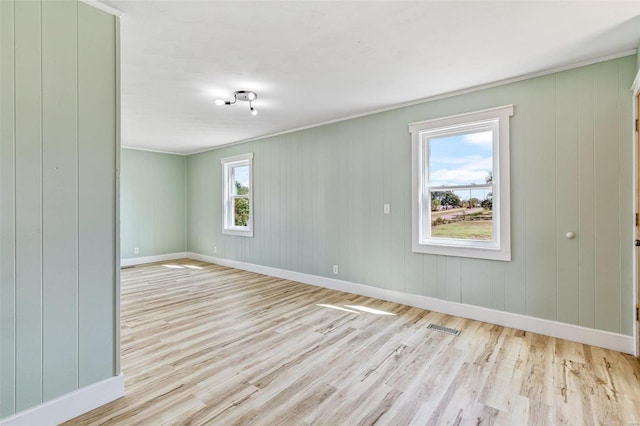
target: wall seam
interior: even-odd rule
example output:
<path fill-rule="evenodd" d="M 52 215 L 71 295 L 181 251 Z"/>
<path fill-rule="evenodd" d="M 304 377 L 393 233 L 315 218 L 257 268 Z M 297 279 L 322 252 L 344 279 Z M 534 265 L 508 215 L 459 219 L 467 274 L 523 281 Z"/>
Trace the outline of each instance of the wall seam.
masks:
<path fill-rule="evenodd" d="M 527 281 L 527 266 L 528 260 L 527 255 L 528 251 L 527 230 L 527 216 L 528 198 L 524 196 L 523 207 L 524 226 L 523 263 L 523 277 L 524 283 L 523 287 L 524 291 L 524 314 L 528 315 Z M 523 134 L 524 132 L 524 139 L 523 146 L 524 150 L 523 181 L 525 190 L 527 187 L 527 164 L 526 160 L 527 156 L 528 136 L 527 138 L 528 132 L 529 118 L 527 113 L 525 111 Z M 529 91 L 527 90 L 524 100 L 526 110 L 528 112 L 530 99 Z M 531 86 L 531 82 L 525 83 L 525 89 Z"/>
<path fill-rule="evenodd" d="M 559 283 L 560 267 L 559 256 L 560 248 L 558 230 L 558 182 L 557 178 L 558 158 L 558 84 L 558 78 L 556 74 L 554 77 L 554 143 L 555 156 L 554 175 L 555 202 L 554 215 L 555 238 L 556 254 L 555 258 L 556 268 L 555 276 L 556 280 L 555 289 L 555 319 L 557 320 L 559 316 L 558 304 L 559 292 Z"/>
<path fill-rule="evenodd" d="M 579 140 L 580 140 L 580 101 L 580 70 L 576 74 L 576 97 L 575 101 L 576 109 L 576 120 L 575 124 L 576 132 L 576 177 L 577 188 L 576 186 L 577 194 L 576 200 L 577 204 L 577 228 L 578 238 L 581 238 L 581 216 L 580 212 L 581 206 L 581 183 L 580 179 L 581 161 L 581 152 Z M 581 262 L 582 256 L 580 243 L 577 243 L 577 253 L 578 269 L 577 273 L 578 283 L 577 295 L 578 301 L 578 325 L 582 325 L 582 299 Z"/>
<path fill-rule="evenodd" d="M 188 238 L 188 230 L 189 228 L 188 223 L 189 219 L 188 202 L 188 157 L 185 156 L 183 159 L 184 181 L 184 186 L 183 184 L 184 192 L 184 213 L 185 217 L 184 224 L 184 238 L 183 240 L 185 251 L 189 251 Z"/>
<path fill-rule="evenodd" d="M 16 251 L 17 243 L 17 206 L 16 202 L 17 184 L 16 178 L 17 178 L 16 166 L 17 162 L 16 157 L 17 138 L 16 133 L 16 86 L 15 82 L 16 70 L 16 64 L 15 43 L 16 39 L 15 8 L 15 2 L 13 2 L 12 11 L 13 49 L 12 47 L 13 73 L 12 79 L 13 89 L 13 181 L 13 192 L 12 196 L 13 206 L 13 234 L 14 239 L 13 262 L 13 302 L 14 306 L 13 313 L 13 347 L 14 351 L 13 366 L 14 369 L 13 374 L 14 378 L 13 383 L 14 388 L 13 403 L 13 414 L 17 409 L 17 370 L 16 366 L 17 360 L 17 255 Z"/>
<path fill-rule="evenodd" d="M 115 174 L 113 178 L 114 190 L 114 195 L 113 199 L 114 205 L 113 258 L 112 260 L 114 269 L 113 296 L 113 314 L 114 318 L 113 323 L 113 376 L 119 375 L 121 369 L 120 362 L 120 305 L 120 283 L 120 217 L 119 213 L 120 207 L 119 201 L 120 189 L 120 122 L 119 112 L 120 98 L 119 94 L 120 86 L 119 62 L 120 58 L 119 17 L 113 15 L 114 31 L 114 76 L 115 80 L 114 85 L 114 109 L 113 113 L 115 118 L 114 163 Z"/>
<path fill-rule="evenodd" d="M 44 193 L 43 189 L 44 183 L 44 162 L 43 155 L 44 123 L 43 119 L 44 113 L 43 109 L 44 107 L 43 103 L 44 99 L 43 88 L 43 5 L 42 0 L 40 2 L 40 203 L 41 201 L 40 210 L 40 275 L 40 332 L 41 348 L 40 346 L 41 364 L 41 390 L 40 401 L 44 402 L 44 308 Z"/>
<path fill-rule="evenodd" d="M 617 100 L 617 122 L 618 142 L 617 146 L 618 150 L 618 180 L 618 199 L 623 200 L 623 195 L 621 191 L 621 158 L 620 156 L 621 152 L 622 136 L 620 130 L 620 122 L 621 114 L 620 103 L 622 97 L 620 91 L 620 61 L 619 58 L 616 62 L 616 72 L 618 93 Z M 623 275 L 622 260 L 622 253 L 620 250 L 620 244 L 623 240 L 623 234 L 622 230 L 623 222 L 623 218 L 619 215 L 625 213 L 621 210 L 618 217 L 618 273 L 620 278 L 619 291 L 619 308 L 620 314 L 618 317 L 618 332 L 622 333 L 622 318 L 624 314 L 622 309 L 623 305 L 622 300 L 623 288 L 622 279 Z"/>
<path fill-rule="evenodd" d="M 80 389 L 80 296 L 80 207 L 79 174 L 80 165 L 79 163 L 80 149 L 79 126 L 80 103 L 79 90 L 79 9 L 77 0 L 75 4 L 76 8 L 76 70 L 76 107 L 77 111 L 76 116 L 76 165 L 75 169 L 76 175 L 76 258 L 77 265 L 76 270 L 76 362 L 76 388 Z"/>
<path fill-rule="evenodd" d="M 597 70 L 594 65 L 593 70 L 591 83 L 593 87 L 592 94 L 592 102 L 593 106 L 591 119 L 592 129 L 592 159 L 593 181 L 592 191 L 593 207 L 593 257 L 594 261 L 593 266 L 593 273 L 594 285 L 592 290 L 593 294 L 593 328 L 597 327 L 597 288 L 598 282 L 597 269 L 597 262 L 595 261 L 598 257 L 597 232 L 597 228 L 596 221 L 598 205 L 596 197 L 597 168 L 596 167 L 596 153 L 595 149 L 596 143 L 596 90 L 596 74 Z"/>

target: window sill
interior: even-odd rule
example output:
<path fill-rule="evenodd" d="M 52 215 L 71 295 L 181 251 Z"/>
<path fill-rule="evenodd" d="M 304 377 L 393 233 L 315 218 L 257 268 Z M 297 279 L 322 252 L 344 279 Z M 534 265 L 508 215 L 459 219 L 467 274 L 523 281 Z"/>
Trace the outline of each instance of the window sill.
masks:
<path fill-rule="evenodd" d="M 504 261 L 511 261 L 511 253 L 509 249 L 470 247 L 439 244 L 420 244 L 414 241 L 412 245 L 412 252 L 417 253 L 439 255 L 480 259 Z"/>
<path fill-rule="evenodd" d="M 241 236 L 246 237 L 253 237 L 253 231 L 251 230 L 239 230 L 227 229 L 223 229 L 222 232 L 225 235 Z"/>

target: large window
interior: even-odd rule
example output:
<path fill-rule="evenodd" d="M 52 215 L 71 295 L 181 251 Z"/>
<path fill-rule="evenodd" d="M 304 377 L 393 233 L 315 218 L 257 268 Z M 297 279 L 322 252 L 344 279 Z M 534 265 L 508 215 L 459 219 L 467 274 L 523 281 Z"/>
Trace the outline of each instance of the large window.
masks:
<path fill-rule="evenodd" d="M 223 172 L 223 233 L 231 235 L 253 236 L 253 213 L 252 190 L 252 167 L 253 153 L 230 157 L 221 159 Z"/>
<path fill-rule="evenodd" d="M 411 124 L 413 177 L 412 189 L 413 199 L 413 229 L 412 248 L 415 252 L 511 261 L 510 246 L 509 168 L 509 117 L 513 115 L 513 105 L 492 109 Z"/>

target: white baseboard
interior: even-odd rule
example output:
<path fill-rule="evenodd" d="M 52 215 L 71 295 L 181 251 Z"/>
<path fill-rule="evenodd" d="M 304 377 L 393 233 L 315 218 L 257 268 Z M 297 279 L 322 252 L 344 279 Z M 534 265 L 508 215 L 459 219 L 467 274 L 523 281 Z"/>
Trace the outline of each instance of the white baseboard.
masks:
<path fill-rule="evenodd" d="M 124 378 L 122 374 L 82 388 L 16 414 L 1 421 L 0 425 L 5 426 L 54 426 L 72 419 L 121 397 L 124 396 Z"/>
<path fill-rule="evenodd" d="M 187 257 L 196 260 L 253 272 L 289 280 L 394 302 L 425 309 L 526 331 L 632 354 L 635 350 L 632 336 L 604 331 L 513 313 L 471 305 L 442 300 L 430 297 L 406 293 L 335 279 L 254 264 L 188 252 Z"/>
<path fill-rule="evenodd" d="M 132 266 L 142 264 L 158 262 L 163 261 L 174 260 L 188 257 L 186 252 L 177 252 L 179 253 L 174 253 L 142 257 L 133 258 L 121 259 L 121 267 Z"/>

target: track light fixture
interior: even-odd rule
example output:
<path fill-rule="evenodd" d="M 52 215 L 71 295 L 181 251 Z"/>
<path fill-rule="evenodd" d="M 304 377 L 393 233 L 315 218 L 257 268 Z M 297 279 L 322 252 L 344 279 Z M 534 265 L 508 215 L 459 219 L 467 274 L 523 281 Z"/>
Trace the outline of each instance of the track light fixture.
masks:
<path fill-rule="evenodd" d="M 226 101 L 219 99 L 215 100 L 215 104 L 220 106 L 223 105 L 230 105 L 234 104 L 238 101 L 242 101 L 249 102 L 250 111 L 253 116 L 257 116 L 257 110 L 252 106 L 252 102 L 257 99 L 257 93 L 250 91 L 246 91 L 238 91 L 234 92 L 234 97 L 233 101 Z"/>

